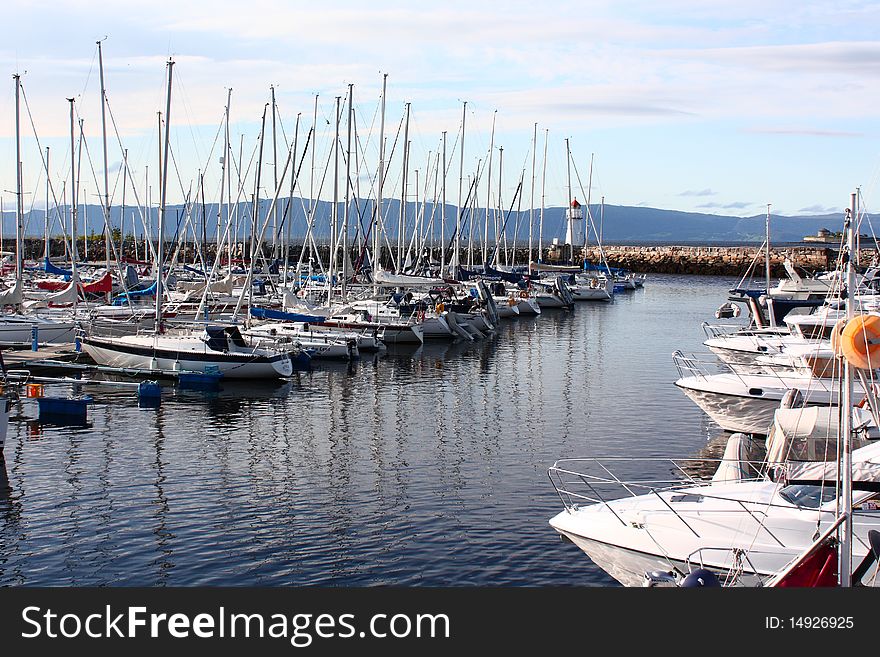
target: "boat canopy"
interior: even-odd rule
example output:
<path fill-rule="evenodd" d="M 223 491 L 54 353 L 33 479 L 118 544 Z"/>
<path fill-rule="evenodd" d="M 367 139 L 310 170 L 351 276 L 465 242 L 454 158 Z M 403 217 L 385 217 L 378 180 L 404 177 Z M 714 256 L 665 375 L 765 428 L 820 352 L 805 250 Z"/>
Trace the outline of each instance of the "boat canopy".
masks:
<path fill-rule="evenodd" d="M 813 462 L 829 460 L 837 454 L 837 438 L 839 430 L 839 414 L 838 407 L 808 406 L 795 408 L 780 408 L 775 412 L 774 421 L 766 440 L 767 452 L 767 463 L 774 464 L 795 461 L 808 461 Z M 854 433 L 853 445 L 854 449 L 868 445 L 866 436 L 871 420 L 870 412 L 860 408 L 854 408 Z M 877 431 L 876 427 L 872 427 L 875 434 Z"/>
<path fill-rule="evenodd" d="M 230 345 L 240 348 L 247 348 L 248 346 L 244 340 L 237 326 L 206 326 L 204 341 L 210 349 L 220 352 L 227 352 L 231 350 Z"/>
<path fill-rule="evenodd" d="M 437 285 L 441 285 L 444 283 L 443 279 L 399 274 L 394 274 L 387 271 L 379 270 L 374 273 L 374 281 L 380 285 L 403 286 L 414 286 L 429 287 Z"/>
<path fill-rule="evenodd" d="M 296 322 L 319 323 L 324 321 L 326 317 L 315 315 L 309 315 L 297 313 L 291 313 L 273 309 L 258 307 L 250 307 L 250 315 L 257 319 L 267 319 Z"/>

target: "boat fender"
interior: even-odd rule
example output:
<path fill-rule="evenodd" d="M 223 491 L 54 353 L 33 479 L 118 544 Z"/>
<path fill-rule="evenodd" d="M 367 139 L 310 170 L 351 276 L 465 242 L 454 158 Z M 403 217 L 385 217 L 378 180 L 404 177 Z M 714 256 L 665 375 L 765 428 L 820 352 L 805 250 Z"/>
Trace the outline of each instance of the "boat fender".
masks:
<path fill-rule="evenodd" d="M 700 568 L 693 571 L 685 577 L 681 584 L 681 587 L 721 587 L 720 583 L 715 574 L 706 569 Z"/>
<path fill-rule="evenodd" d="M 880 316 L 874 315 L 858 315 L 847 322 L 840 334 L 838 344 L 839 352 L 850 365 L 862 369 L 873 369 L 880 366 Z"/>
<path fill-rule="evenodd" d="M 842 318 L 836 323 L 831 332 L 830 339 L 832 350 L 835 355 L 841 355 L 840 346 L 841 334 L 848 320 L 847 318 Z"/>

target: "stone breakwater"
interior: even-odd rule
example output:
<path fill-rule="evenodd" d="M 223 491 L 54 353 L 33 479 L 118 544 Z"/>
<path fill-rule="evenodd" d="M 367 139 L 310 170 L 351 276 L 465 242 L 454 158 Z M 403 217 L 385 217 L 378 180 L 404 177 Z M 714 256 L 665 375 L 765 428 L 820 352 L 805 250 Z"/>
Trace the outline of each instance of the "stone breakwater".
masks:
<path fill-rule="evenodd" d="M 638 272 L 721 275 L 742 275 L 753 263 L 759 273 L 764 272 L 765 252 L 758 247 L 736 246 L 603 246 L 608 265 Z M 810 271 L 826 270 L 834 267 L 838 255 L 834 249 L 816 246 L 795 246 L 771 248 L 770 259 L 772 277 L 786 276 L 783 263 L 788 257 L 796 267 Z M 586 251 L 587 259 L 592 262 L 599 262 L 601 256 L 597 246 L 589 246 Z M 869 262 L 873 253 L 864 252 L 862 262 Z"/>
<path fill-rule="evenodd" d="M 642 273 L 664 273 L 742 276 L 753 263 L 759 276 L 764 270 L 764 251 L 758 246 L 612 245 L 607 245 L 603 250 L 609 265 Z M 771 275 L 775 278 L 786 276 L 783 263 L 787 257 L 798 268 L 809 272 L 822 271 L 834 268 L 837 258 L 837 250 L 820 245 L 799 245 L 771 247 Z M 89 239 L 88 247 L 80 238 L 78 249 L 81 258 L 100 263 L 104 260 L 104 240 L 99 235 Z M 525 265 L 529 259 L 528 249 L 518 246 L 514 257 L 498 252 L 495 259 L 495 265 Z M 45 248 L 43 240 L 27 238 L 24 243 L 25 259 L 40 260 Z M 543 262 L 562 264 L 569 255 L 568 246 L 544 248 Z M 177 261 L 192 262 L 198 261 L 195 244 L 189 243 L 181 246 Z M 65 248 L 60 239 L 52 239 L 50 252 L 53 257 L 64 258 Z M 598 246 L 588 245 L 585 257 L 592 263 L 600 263 L 601 257 Z M 878 253 L 874 250 L 862 249 L 859 261 L 867 266 Z M 291 262 L 298 261 L 302 247 L 298 245 L 288 247 L 287 254 Z M 317 257 L 326 264 L 329 259 L 329 246 L 319 243 Z M 212 262 L 215 255 L 215 245 L 210 243 L 202 247 L 206 261 Z M 126 258 L 133 258 L 136 254 L 132 241 L 128 240 L 121 252 Z M 440 262 L 440 248 L 430 248 L 430 257 L 436 262 Z M 382 260 L 383 267 L 392 267 L 388 251 L 384 249 Z M 238 244 L 232 256 L 241 260 L 246 250 Z M 576 265 L 583 263 L 583 248 L 574 253 Z M 14 242 L 8 239 L 1 246 L 8 251 L 14 250 Z M 475 249 L 473 260 L 479 266 L 481 258 L 480 249 Z M 356 246 L 350 252 L 352 263 L 360 256 Z M 461 259 L 466 264 L 469 260 L 467 248 L 463 246 Z M 166 246 L 166 253 L 173 253 L 178 247 L 170 242 Z M 264 245 L 264 256 L 271 257 L 271 247 Z M 142 243 L 137 253 L 141 260 L 145 257 Z M 446 255 L 447 263 L 451 255 L 450 249 Z"/>

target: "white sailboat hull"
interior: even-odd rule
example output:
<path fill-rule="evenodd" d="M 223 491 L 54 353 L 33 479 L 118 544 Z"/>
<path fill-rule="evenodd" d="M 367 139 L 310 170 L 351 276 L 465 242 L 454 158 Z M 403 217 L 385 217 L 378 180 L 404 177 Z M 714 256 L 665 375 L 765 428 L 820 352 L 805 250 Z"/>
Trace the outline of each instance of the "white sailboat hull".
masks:
<path fill-rule="evenodd" d="M 204 345 L 200 348 L 196 340 L 186 348 L 176 340 L 163 345 L 161 339 L 154 345 L 151 339 L 140 336 L 128 336 L 117 339 L 85 338 L 82 344 L 84 351 L 98 364 L 113 367 L 153 370 L 181 371 L 222 374 L 224 378 L 246 379 L 251 378 L 278 378 L 290 376 L 294 370 L 288 354 L 269 356 L 213 352 Z"/>
<path fill-rule="evenodd" d="M 33 327 L 37 327 L 37 339 L 40 344 L 49 343 L 73 343 L 75 338 L 76 325 L 72 322 L 58 322 L 41 318 L 32 318 L 24 316 L 0 317 L 0 345 L 31 345 L 33 337 Z"/>

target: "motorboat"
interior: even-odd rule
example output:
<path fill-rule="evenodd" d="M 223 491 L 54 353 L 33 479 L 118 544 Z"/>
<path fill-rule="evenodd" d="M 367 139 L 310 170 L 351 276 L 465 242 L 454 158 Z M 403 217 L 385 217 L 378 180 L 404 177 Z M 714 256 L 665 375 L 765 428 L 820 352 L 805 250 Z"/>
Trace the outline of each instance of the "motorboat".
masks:
<path fill-rule="evenodd" d="M 780 462 L 747 460 L 747 450 L 727 450 L 722 460 L 687 460 L 654 459 L 649 462 L 620 459 L 561 459 L 549 469 L 549 476 L 565 508 L 550 520 L 550 525 L 563 537 L 576 545 L 598 566 L 624 586 L 647 586 L 659 574 L 681 577 L 698 568 L 724 574 L 728 584 L 747 586 L 761 585 L 787 566 L 810 546 L 816 535 L 832 526 L 838 517 L 839 501 L 828 461 L 795 461 L 790 457 L 805 455 L 787 445 L 775 451 L 788 457 Z M 880 436 L 870 417 L 856 414 L 855 432 L 864 438 L 853 454 L 854 472 L 853 559 L 863 558 L 869 553 L 869 532 L 880 530 L 880 442 L 865 440 Z M 836 438 L 838 413 L 827 407 L 782 409 L 776 425 L 790 430 L 797 443 L 814 446 L 808 456 L 836 455 L 827 437 Z M 663 473 L 629 478 L 620 472 L 628 467 L 630 473 Z M 730 442 L 748 440 L 744 435 L 734 435 Z"/>

